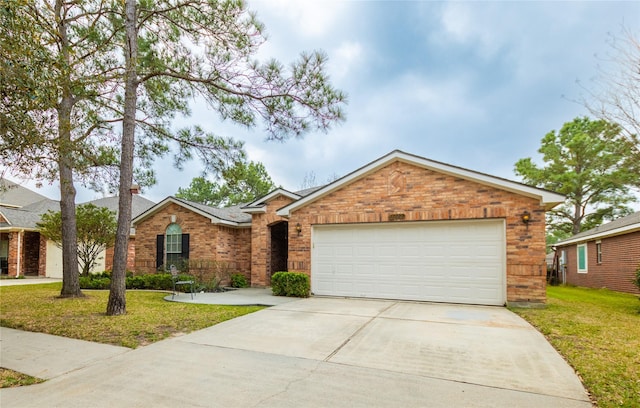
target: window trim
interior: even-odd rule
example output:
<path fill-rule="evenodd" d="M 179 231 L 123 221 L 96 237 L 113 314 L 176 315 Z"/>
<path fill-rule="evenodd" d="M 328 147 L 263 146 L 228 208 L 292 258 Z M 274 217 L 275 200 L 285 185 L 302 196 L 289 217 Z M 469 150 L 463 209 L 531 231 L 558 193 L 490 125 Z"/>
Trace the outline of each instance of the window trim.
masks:
<path fill-rule="evenodd" d="M 584 274 L 588 273 L 588 248 L 587 243 L 582 243 L 584 244 L 579 244 L 576 246 L 577 272 L 577 273 Z M 581 248 L 583 248 L 583 268 L 581 268 L 580 256 L 581 252 Z"/>
<path fill-rule="evenodd" d="M 596 260 L 597 264 L 602 264 L 602 244 L 601 240 L 598 240 L 595 242 L 596 246 Z"/>
<path fill-rule="evenodd" d="M 171 223 L 165 230 L 164 249 L 163 247 L 164 257 L 163 261 L 166 266 L 170 263 L 169 258 L 176 258 L 171 260 L 172 264 L 176 262 L 182 257 L 182 229 L 179 224 L 175 223 Z M 176 230 L 175 232 L 169 233 L 171 229 Z"/>

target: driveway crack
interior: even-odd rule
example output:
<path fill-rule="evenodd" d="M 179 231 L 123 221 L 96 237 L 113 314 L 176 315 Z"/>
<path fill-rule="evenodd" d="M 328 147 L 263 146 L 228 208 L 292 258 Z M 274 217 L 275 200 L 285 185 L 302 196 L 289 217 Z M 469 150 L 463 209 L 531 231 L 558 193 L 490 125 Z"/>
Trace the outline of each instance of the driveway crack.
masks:
<path fill-rule="evenodd" d="M 299 383 L 308 379 L 317 371 L 319 367 L 322 362 L 315 359 L 316 362 L 313 368 L 307 372 L 307 374 L 303 377 L 295 378 L 289 381 L 284 388 L 280 391 L 265 397 L 258 401 L 253 407 L 257 407 L 262 405 L 265 402 L 278 396 L 282 394 L 286 394 L 289 390 L 294 384 Z"/>
<path fill-rule="evenodd" d="M 378 318 L 382 314 L 384 313 L 392 307 L 396 305 L 399 302 L 393 302 L 382 310 L 376 315 L 372 317 L 360 327 L 353 333 L 341 344 L 331 353 L 326 357 L 323 361 L 327 362 L 334 356 L 344 347 L 357 335 L 374 320 Z"/>

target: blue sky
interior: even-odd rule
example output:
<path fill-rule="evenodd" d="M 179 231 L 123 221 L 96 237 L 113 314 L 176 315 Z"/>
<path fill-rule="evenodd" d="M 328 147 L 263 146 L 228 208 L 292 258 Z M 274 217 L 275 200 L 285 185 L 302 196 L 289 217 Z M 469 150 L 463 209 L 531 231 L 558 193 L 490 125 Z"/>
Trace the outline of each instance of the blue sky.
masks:
<path fill-rule="evenodd" d="M 250 159 L 263 162 L 275 183 L 294 191 L 300 188 L 305 175 L 312 171 L 321 184 L 334 175 L 342 176 L 395 149 L 474 170 L 516 180 L 512 165 L 522 157 L 537 157 L 540 140 L 546 133 L 587 112 L 579 102 L 598 73 L 598 67 L 612 50 L 608 43 L 611 34 L 619 35 L 624 25 L 637 35 L 640 29 L 640 2 L 484 2 L 253 0 L 248 3 L 265 25 L 269 40 L 261 49 L 260 58 L 274 57 L 286 64 L 296 58 L 301 51 L 319 49 L 329 55 L 328 67 L 334 85 L 348 94 L 347 121 L 326 133 L 315 133 L 283 143 L 267 142 L 261 128 L 249 129 L 216 120 L 215 115 L 201 102 L 195 101 L 192 116 L 183 123 L 198 124 L 215 133 L 243 140 Z M 196 162 L 181 173 L 170 168 L 171 160 L 156 162 L 159 184 L 144 191 L 144 197 L 158 201 L 186 186 L 201 170 Z M 77 201 L 99 198 L 100 194 L 81 190 Z M 57 198 L 56 187 L 42 189 L 43 194 Z"/>

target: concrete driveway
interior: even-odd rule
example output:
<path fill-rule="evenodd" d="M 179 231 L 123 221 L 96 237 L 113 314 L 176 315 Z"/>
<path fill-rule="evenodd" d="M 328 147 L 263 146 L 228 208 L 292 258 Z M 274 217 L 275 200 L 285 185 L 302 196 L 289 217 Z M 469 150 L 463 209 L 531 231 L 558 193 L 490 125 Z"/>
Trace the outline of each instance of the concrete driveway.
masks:
<path fill-rule="evenodd" d="M 0 404 L 3 408 L 31 406 L 97 407 L 106 406 L 139 407 L 156 406 L 187 407 L 324 407 L 328 406 L 379 407 L 390 406 L 429 407 L 591 407 L 586 393 L 574 372 L 542 336 L 527 323 L 504 308 L 353 299 L 311 298 L 273 307 L 196 332 L 123 353 L 105 354 L 105 358 L 37 385 L 0 391 Z M 83 352 L 76 344 L 72 353 Z"/>

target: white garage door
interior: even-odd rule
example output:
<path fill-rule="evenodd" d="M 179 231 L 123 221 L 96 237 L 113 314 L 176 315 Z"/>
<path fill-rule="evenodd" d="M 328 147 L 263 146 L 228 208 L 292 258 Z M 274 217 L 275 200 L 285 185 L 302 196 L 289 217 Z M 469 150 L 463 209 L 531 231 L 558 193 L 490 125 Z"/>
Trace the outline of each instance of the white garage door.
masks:
<path fill-rule="evenodd" d="M 503 220 L 480 220 L 472 221 L 419 222 L 314 226 L 312 238 L 313 245 L 311 278 L 312 292 L 317 295 L 347 296 L 493 305 L 503 305 L 505 301 L 505 229 Z"/>

